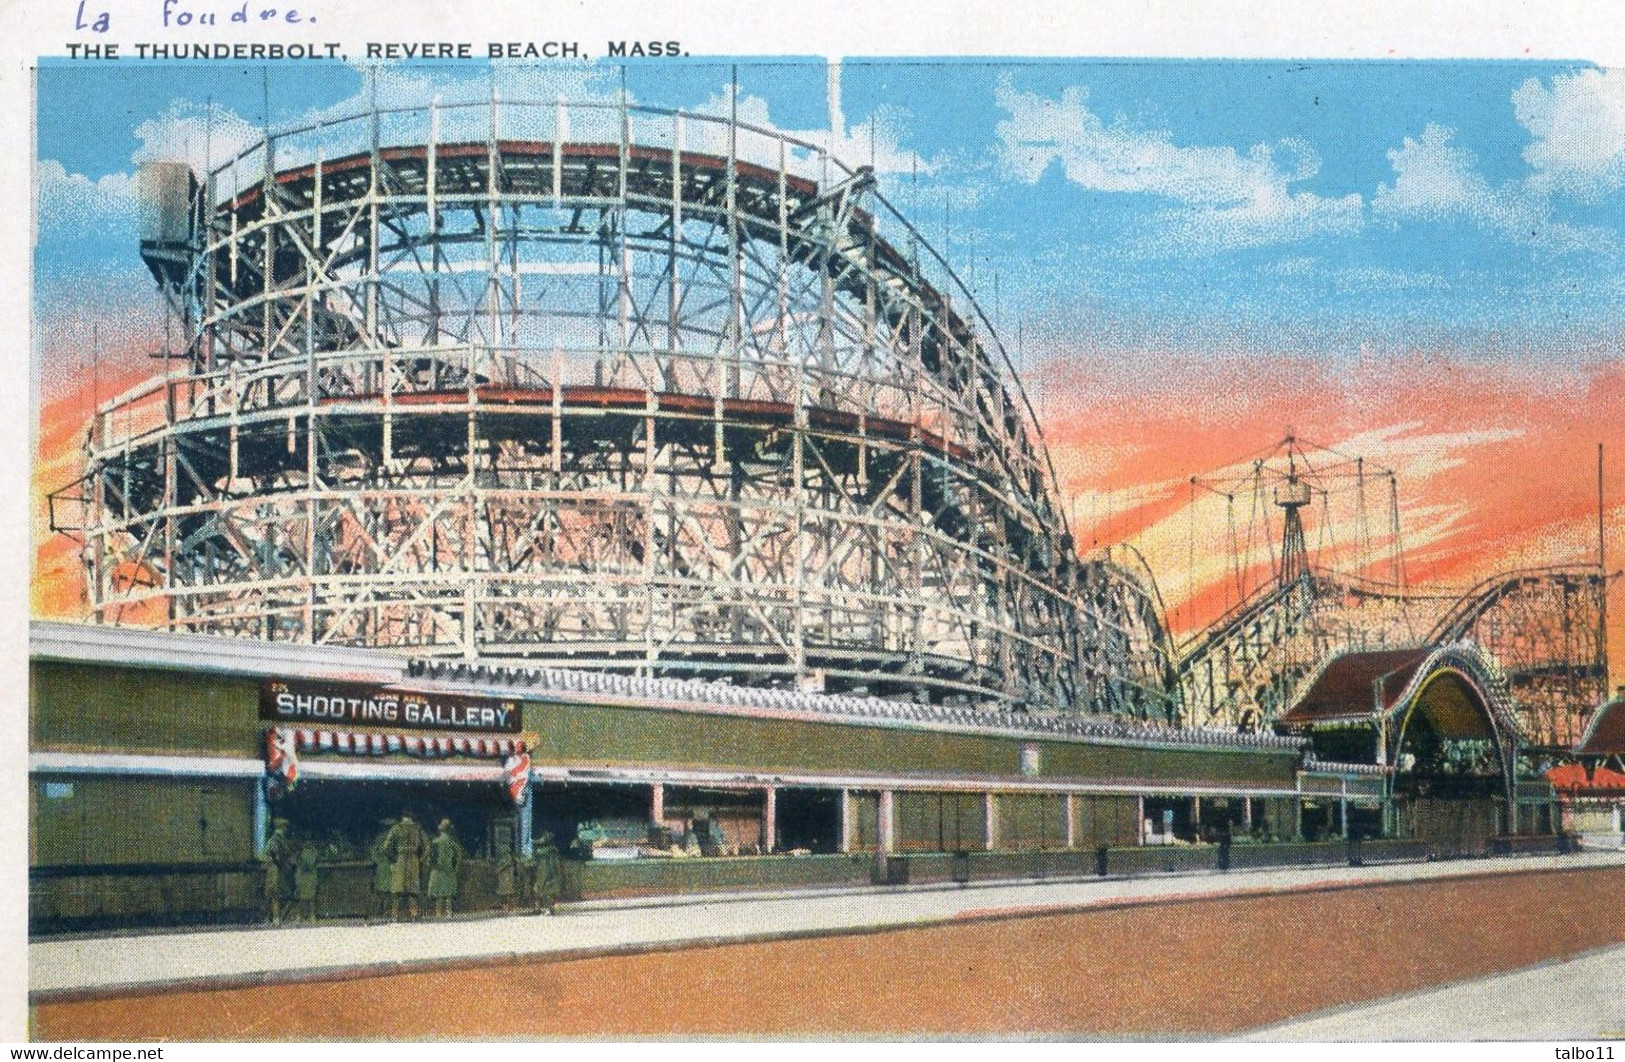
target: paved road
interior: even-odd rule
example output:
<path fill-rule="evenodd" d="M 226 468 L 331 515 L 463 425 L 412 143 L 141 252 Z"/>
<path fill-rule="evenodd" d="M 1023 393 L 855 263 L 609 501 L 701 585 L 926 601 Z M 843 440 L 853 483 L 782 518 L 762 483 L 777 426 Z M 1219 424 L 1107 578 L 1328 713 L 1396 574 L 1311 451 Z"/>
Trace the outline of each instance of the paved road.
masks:
<path fill-rule="evenodd" d="M 1625 946 L 1617 946 L 1573 958 L 1309 1016 L 1257 1030 L 1237 1039 L 1291 1042 L 1529 1040 L 1594 1042 L 1603 1039 L 1625 1039 Z"/>
<path fill-rule="evenodd" d="M 1525 871 L 1625 865 L 1625 852 L 1393 865 L 1363 868 L 1331 867 L 1134 878 L 1015 883 L 946 889 L 839 890 L 704 899 L 654 906 L 600 904 L 562 910 L 560 916 L 509 916 L 409 924 L 301 926 L 38 941 L 29 944 L 29 987 L 36 1000 L 66 994 L 171 985 L 237 983 L 313 977 L 342 972 L 393 972 L 416 966 L 528 956 L 581 956 L 654 950 L 676 946 L 931 924 L 1022 913 L 1162 902 L 1184 898 L 1262 893 Z"/>

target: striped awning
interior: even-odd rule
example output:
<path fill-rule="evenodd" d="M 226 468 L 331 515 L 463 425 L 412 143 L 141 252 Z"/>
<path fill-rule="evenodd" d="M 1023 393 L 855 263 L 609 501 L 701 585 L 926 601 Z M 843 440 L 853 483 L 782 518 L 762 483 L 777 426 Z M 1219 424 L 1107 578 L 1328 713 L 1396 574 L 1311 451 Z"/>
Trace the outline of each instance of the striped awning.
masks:
<path fill-rule="evenodd" d="M 359 733 L 340 730 L 285 728 L 281 731 L 300 752 L 366 756 L 381 756 L 398 753 L 423 758 L 467 757 L 504 759 L 527 751 L 524 741 L 514 738 L 499 738 L 383 733 Z"/>

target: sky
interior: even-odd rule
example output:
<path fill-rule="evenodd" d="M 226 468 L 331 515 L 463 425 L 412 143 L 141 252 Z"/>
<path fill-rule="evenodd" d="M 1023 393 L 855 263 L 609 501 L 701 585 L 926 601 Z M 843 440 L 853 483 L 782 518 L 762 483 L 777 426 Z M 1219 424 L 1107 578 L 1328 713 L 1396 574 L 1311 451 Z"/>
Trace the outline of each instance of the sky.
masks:
<path fill-rule="evenodd" d="M 779 60 L 737 65 L 740 117 L 828 144 L 848 163 L 874 165 L 881 190 L 953 264 L 992 318 L 1038 411 L 1070 522 L 1084 551 L 1131 545 L 1145 555 L 1178 630 L 1192 631 L 1225 608 L 1269 571 L 1260 522 L 1246 545 L 1245 461 L 1291 432 L 1395 473 L 1409 581 L 1464 586 L 1504 567 L 1595 560 L 1597 443 L 1606 443 L 1610 567 L 1625 564 L 1625 72 L 1550 62 L 843 61 Z M 148 158 L 217 162 L 272 127 L 354 112 L 373 96 L 390 103 L 468 98 L 607 99 L 716 111 L 727 109 L 734 68 L 701 62 L 536 67 L 157 64 L 45 63 L 37 77 L 35 381 L 37 428 L 35 612 L 70 616 L 83 606 L 73 549 L 43 529 L 44 494 L 73 477 L 89 405 L 153 373 L 166 326 L 136 248 L 140 226 L 134 172 Z M 1346 489 L 1308 521 L 1310 545 L 1341 566 L 1385 573 Z M 1611 639 L 1616 681 L 1625 679 L 1625 596 L 1615 588 Z M 1386 486 L 1369 494 L 1367 526 L 1387 523 Z"/>

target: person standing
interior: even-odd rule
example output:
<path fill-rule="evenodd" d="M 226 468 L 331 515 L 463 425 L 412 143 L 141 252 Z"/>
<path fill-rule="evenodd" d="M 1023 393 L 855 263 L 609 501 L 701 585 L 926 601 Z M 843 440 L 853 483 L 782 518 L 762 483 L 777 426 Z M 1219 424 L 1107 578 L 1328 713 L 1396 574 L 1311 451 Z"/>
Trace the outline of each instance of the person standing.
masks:
<path fill-rule="evenodd" d="M 294 866 L 294 879 L 296 907 L 296 917 L 302 921 L 312 924 L 316 919 L 319 878 L 320 851 L 314 840 L 306 840 L 300 847 Z"/>
<path fill-rule="evenodd" d="M 390 891 L 392 920 L 399 920 L 403 897 L 406 902 L 411 919 L 419 918 L 419 901 L 422 891 L 423 864 L 428 852 L 428 840 L 423 830 L 408 812 L 392 827 L 383 842 L 383 852 L 391 867 Z"/>
<path fill-rule="evenodd" d="M 373 865 L 374 919 L 382 919 L 389 910 L 392 892 L 393 870 L 391 860 L 385 853 L 384 845 L 394 824 L 389 818 L 382 818 L 379 824 L 380 830 L 369 849 L 369 855 Z"/>
<path fill-rule="evenodd" d="M 534 897 L 538 909 L 545 909 L 550 916 L 556 913 L 556 905 L 562 884 L 562 866 L 560 856 L 549 833 L 544 833 L 538 841 L 534 850 Z"/>
<path fill-rule="evenodd" d="M 428 895 L 434 906 L 434 914 L 439 917 L 450 916 L 452 901 L 457 897 L 459 872 L 464 856 L 463 850 L 453 834 L 451 820 L 443 818 L 439 824 L 437 834 L 429 844 L 429 872 Z"/>
<path fill-rule="evenodd" d="M 514 909 L 516 898 L 519 892 L 518 881 L 522 865 L 518 855 L 510 851 L 497 862 L 495 873 L 495 893 L 500 909 L 509 913 Z"/>
<path fill-rule="evenodd" d="M 283 818 L 276 818 L 273 824 L 273 832 L 267 840 L 260 858 L 265 873 L 264 882 L 265 896 L 270 922 L 275 925 L 281 924 L 283 902 L 291 883 L 290 879 L 294 858 L 294 849 L 289 833 L 289 822 Z"/>

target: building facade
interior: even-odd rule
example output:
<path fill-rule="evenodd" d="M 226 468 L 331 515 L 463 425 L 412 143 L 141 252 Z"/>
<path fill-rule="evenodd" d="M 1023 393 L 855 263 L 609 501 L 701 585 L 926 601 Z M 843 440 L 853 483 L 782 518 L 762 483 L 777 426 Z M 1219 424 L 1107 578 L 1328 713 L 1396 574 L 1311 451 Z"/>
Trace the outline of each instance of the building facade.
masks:
<path fill-rule="evenodd" d="M 1156 868 L 1214 863 L 1220 837 L 1292 843 L 1343 834 L 1351 806 L 1378 808 L 1382 780 L 1368 768 L 1311 763 L 1298 739 L 1168 728 L 1122 721 L 1010 716 L 825 694 L 763 690 L 712 683 L 418 660 L 384 651 L 322 648 L 67 624 L 34 624 L 30 693 L 31 899 L 39 928 L 126 921 L 257 917 L 259 860 L 274 819 L 287 819 L 296 838 L 322 846 L 330 916 L 368 912 L 371 847 L 389 822 L 409 813 L 424 824 L 447 818 L 471 858 L 464 883 L 465 907 L 495 903 L 495 864 L 552 842 L 570 857 L 568 891 L 579 896 L 892 880 L 1132 872 L 1155 851 Z"/>

